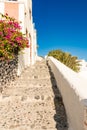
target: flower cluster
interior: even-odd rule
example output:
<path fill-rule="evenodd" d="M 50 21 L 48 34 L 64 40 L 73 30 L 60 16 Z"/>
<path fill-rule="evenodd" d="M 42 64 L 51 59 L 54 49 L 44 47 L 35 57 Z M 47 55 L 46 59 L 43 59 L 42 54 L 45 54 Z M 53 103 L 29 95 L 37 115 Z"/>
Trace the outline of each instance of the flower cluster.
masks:
<path fill-rule="evenodd" d="M 0 58 L 8 59 L 12 59 L 14 57 L 15 53 L 17 53 L 21 50 L 27 47 L 29 47 L 28 40 L 22 33 L 20 30 L 21 30 L 21 28 L 19 24 L 15 19 L 10 17 L 6 14 L 7 15 L 0 14 L 1 15 L 0 26 Z"/>

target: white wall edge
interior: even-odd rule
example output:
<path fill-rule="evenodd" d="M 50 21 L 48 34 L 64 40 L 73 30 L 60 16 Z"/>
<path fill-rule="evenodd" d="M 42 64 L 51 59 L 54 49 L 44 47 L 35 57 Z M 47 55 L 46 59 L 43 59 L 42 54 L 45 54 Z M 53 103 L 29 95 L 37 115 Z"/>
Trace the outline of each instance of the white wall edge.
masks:
<path fill-rule="evenodd" d="M 57 84 L 58 87 L 60 91 L 63 98 L 63 100 L 65 107 L 68 118 L 69 126 L 69 130 L 87 130 L 87 126 L 85 125 L 87 122 L 87 81 L 79 76 L 79 74 L 75 72 L 63 64 L 59 61 L 52 57 L 48 57 L 49 64 L 54 74 Z M 83 123 L 86 122 L 85 124 Z"/>

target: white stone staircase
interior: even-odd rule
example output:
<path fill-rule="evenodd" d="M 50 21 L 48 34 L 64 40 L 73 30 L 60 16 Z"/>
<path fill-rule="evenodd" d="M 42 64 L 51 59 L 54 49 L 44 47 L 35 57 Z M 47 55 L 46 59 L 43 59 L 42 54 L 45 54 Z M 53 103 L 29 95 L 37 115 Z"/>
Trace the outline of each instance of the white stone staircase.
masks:
<path fill-rule="evenodd" d="M 67 121 L 64 107 L 63 105 L 61 96 L 56 86 L 56 83 L 54 78 L 48 66 L 47 65 L 45 60 L 41 60 L 43 61 L 38 62 L 34 65 L 26 69 L 20 77 L 19 77 L 14 81 L 11 84 L 8 88 L 5 88 L 0 97 L 0 130 L 68 130 L 67 125 Z"/>

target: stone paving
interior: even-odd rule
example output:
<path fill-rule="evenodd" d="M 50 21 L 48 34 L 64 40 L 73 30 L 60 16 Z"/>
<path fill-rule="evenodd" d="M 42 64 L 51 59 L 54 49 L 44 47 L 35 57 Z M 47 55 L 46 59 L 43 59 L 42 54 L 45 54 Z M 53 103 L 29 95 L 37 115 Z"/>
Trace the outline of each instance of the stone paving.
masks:
<path fill-rule="evenodd" d="M 62 99 L 58 89 L 56 85 L 56 82 L 52 73 L 50 69 L 45 60 L 43 60 L 41 61 L 36 63 L 35 65 L 31 66 L 24 71 L 21 76 L 11 83 L 11 85 L 6 88 L 5 88 L 0 97 L 0 130 L 68 130 L 67 119 L 63 103 L 62 104 Z"/>

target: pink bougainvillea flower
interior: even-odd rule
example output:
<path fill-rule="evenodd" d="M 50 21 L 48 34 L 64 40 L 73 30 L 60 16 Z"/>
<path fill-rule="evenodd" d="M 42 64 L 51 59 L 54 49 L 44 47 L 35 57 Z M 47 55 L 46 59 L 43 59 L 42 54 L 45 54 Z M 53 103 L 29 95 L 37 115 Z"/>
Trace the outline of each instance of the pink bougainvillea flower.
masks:
<path fill-rule="evenodd" d="M 15 50 L 18 50 L 19 51 L 25 48 L 25 47 L 29 47 L 29 43 L 27 38 L 25 38 L 23 34 L 22 34 L 20 30 L 21 30 L 21 28 L 18 22 L 14 19 L 9 17 L 7 13 L 6 15 L 1 14 L 2 18 L 2 20 L 0 20 L 0 58 L 3 57 L 7 59 L 9 59 L 9 58 L 14 56 L 15 54 Z"/>

